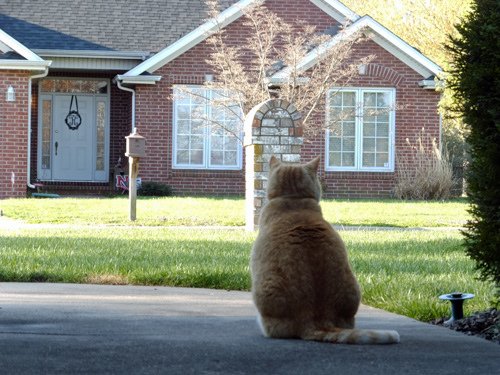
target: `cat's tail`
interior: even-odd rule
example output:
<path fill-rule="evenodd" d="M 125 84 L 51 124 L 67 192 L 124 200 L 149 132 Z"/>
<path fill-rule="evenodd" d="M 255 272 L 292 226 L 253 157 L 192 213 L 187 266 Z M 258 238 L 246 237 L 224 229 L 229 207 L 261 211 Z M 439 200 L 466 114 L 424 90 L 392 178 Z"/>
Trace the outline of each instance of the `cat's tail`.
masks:
<path fill-rule="evenodd" d="M 305 333 L 301 338 L 307 340 L 327 342 L 333 343 L 348 344 L 392 344 L 400 342 L 400 337 L 397 331 L 391 330 L 376 330 L 354 329 L 347 329 L 336 328 L 336 329 L 327 331 L 321 330 L 316 330 Z"/>

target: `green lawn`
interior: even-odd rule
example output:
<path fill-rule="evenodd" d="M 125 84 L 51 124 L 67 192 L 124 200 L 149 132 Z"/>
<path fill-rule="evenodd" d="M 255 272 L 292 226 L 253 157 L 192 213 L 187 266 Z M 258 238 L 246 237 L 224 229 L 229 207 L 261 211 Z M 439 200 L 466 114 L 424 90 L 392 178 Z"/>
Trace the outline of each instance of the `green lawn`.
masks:
<path fill-rule="evenodd" d="M 467 205 L 464 200 L 440 202 L 408 202 L 396 200 L 323 200 L 321 204 L 326 219 L 335 224 L 347 226 L 357 226 L 361 225 L 374 226 L 419 227 L 460 227 L 468 220 Z M 57 223 L 130 225 L 128 218 L 128 200 L 124 197 L 117 198 L 87 199 L 66 198 L 62 199 L 16 199 L 0 200 L 0 208 L 7 217 L 23 220 L 30 223 Z M 137 203 L 137 221 L 132 225 L 151 226 L 206 226 L 210 225 L 237 226 L 244 226 L 244 200 L 240 198 L 211 198 L 169 197 L 167 198 L 140 198 Z"/>
<path fill-rule="evenodd" d="M 81 229 L 55 227 L 42 229 L 0 230 L 0 281 L 39 281 L 85 283 L 122 283 L 148 285 L 169 285 L 240 290 L 248 290 L 250 285 L 248 263 L 250 251 L 256 235 L 239 229 L 225 230 L 154 228 L 146 227 L 108 227 Z M 425 321 L 449 314 L 449 306 L 436 298 L 441 294 L 455 291 L 472 292 L 477 297 L 465 304 L 466 313 L 488 307 L 493 294 L 493 287 L 477 280 L 472 261 L 465 256 L 458 231 L 362 231 L 341 231 L 348 248 L 352 264 L 363 290 L 363 303 Z"/>

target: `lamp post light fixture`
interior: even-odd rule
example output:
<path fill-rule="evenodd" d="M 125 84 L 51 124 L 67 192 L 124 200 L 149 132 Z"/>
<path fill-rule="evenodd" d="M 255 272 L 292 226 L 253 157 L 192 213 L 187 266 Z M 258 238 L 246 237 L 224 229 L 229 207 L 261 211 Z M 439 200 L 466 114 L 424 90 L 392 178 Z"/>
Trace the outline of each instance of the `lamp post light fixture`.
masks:
<path fill-rule="evenodd" d="M 14 89 L 10 84 L 6 92 L 6 101 L 9 102 L 14 102 L 15 100 L 15 91 Z"/>

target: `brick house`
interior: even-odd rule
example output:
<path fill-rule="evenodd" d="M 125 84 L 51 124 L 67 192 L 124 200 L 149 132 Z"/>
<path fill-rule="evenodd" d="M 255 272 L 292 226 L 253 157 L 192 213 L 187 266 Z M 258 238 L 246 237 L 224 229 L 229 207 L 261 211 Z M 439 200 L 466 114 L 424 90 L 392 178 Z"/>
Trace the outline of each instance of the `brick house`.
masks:
<path fill-rule="evenodd" d="M 10 0 L 0 6 L 0 198 L 25 196 L 28 189 L 39 183 L 48 191 L 71 194 L 104 193 L 114 190 L 117 163 L 126 168 L 124 138 L 135 127 L 147 140 L 146 158 L 141 159 L 140 174 L 143 181 L 158 181 L 171 185 L 177 194 L 244 194 L 244 149 L 239 143 L 206 127 L 201 133 L 194 130 L 191 114 L 193 102 L 173 99 L 171 95 L 177 84 L 200 86 L 212 73 L 205 61 L 209 53 L 206 39 L 214 25 L 205 20 L 203 0 L 144 1 L 106 0 L 65 2 L 61 0 L 43 1 Z M 355 52 L 356 57 L 372 54 L 376 56 L 349 85 L 325 100 L 325 117 L 356 102 L 377 107 L 397 102 L 402 108 L 370 122 L 360 115 L 346 120 L 339 134 L 328 133 L 305 142 L 301 152 L 304 161 L 321 154 L 322 164 L 320 171 L 327 197 L 366 197 L 391 196 L 397 168 L 396 154 L 405 147 L 405 140 L 416 136 L 422 128 L 433 138 L 440 139 L 440 120 L 437 110 L 440 95 L 435 89 L 434 78 L 441 72 L 438 66 L 370 17 L 357 15 L 337 0 L 267 0 L 265 5 L 280 16 L 291 21 L 298 19 L 315 25 L 319 31 L 349 22 L 349 28 L 366 31 L 369 36 Z M 227 0 L 219 19 L 235 43 L 242 40 L 247 32 L 242 24 L 242 11 L 256 0 Z"/>

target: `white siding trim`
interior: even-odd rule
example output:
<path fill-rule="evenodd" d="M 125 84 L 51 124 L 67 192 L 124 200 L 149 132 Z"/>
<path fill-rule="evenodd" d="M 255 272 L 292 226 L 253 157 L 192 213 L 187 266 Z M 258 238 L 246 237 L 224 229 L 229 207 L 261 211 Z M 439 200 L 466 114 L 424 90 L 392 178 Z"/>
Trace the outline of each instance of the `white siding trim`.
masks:
<path fill-rule="evenodd" d="M 338 22 L 344 24 L 348 21 L 355 21 L 360 18 L 360 16 L 340 2 L 336 0 L 310 0 L 312 3 Z"/>

